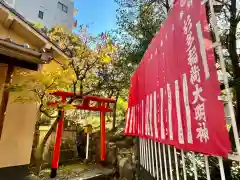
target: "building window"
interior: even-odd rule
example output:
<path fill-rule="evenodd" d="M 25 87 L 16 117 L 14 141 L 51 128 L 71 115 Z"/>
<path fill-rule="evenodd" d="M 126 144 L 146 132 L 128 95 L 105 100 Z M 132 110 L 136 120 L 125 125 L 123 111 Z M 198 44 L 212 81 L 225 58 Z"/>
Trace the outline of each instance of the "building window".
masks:
<path fill-rule="evenodd" d="M 58 8 L 66 13 L 68 12 L 68 7 L 60 2 L 58 2 Z"/>
<path fill-rule="evenodd" d="M 38 16 L 40 19 L 43 19 L 44 13 L 43 11 L 39 11 Z"/>

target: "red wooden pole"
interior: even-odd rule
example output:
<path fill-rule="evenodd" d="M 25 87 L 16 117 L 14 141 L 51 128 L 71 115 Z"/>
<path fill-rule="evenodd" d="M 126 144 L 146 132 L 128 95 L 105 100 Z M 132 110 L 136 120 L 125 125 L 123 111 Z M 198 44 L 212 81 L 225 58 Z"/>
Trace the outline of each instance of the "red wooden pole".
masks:
<path fill-rule="evenodd" d="M 100 115 L 101 131 L 101 161 L 105 161 L 106 157 L 106 146 L 105 141 L 106 137 L 105 126 L 105 113 L 101 111 L 100 110 Z"/>
<path fill-rule="evenodd" d="M 56 132 L 56 138 L 55 142 L 53 155 L 52 160 L 52 169 L 50 177 L 52 178 L 56 177 L 57 173 L 58 166 L 59 164 L 60 150 L 62 138 L 62 135 L 64 127 L 64 111 L 62 111 L 60 116 L 60 120 L 59 118 Z M 62 97 L 62 102 L 65 103 L 66 101 L 66 97 Z"/>

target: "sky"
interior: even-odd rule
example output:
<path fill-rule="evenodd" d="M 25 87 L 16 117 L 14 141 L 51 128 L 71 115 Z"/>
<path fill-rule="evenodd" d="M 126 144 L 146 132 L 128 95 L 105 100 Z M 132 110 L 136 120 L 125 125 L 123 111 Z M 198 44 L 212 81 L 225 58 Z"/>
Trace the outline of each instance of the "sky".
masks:
<path fill-rule="evenodd" d="M 90 34 L 96 35 L 102 32 L 108 31 L 116 27 L 116 11 L 118 6 L 117 5 L 114 1 L 115 0 L 75 0 L 75 7 L 78 11 L 78 14 L 74 17 L 78 20 L 78 24 L 89 25 L 89 29 L 88 30 Z"/>

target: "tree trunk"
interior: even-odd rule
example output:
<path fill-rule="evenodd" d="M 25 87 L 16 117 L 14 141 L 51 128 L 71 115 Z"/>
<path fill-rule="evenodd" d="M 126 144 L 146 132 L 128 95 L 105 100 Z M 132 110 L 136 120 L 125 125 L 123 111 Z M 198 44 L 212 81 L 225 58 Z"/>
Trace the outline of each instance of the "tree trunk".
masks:
<path fill-rule="evenodd" d="M 166 9 L 168 13 L 170 9 L 170 7 L 169 2 L 170 1 L 166 0 Z"/>
<path fill-rule="evenodd" d="M 43 159 L 43 154 L 45 146 L 49 138 L 52 133 L 56 128 L 59 118 L 60 119 L 62 111 L 59 110 L 58 112 L 58 116 L 46 134 L 36 150 L 35 155 L 36 165 L 35 174 L 38 175 L 39 175 L 40 172 Z"/>
<path fill-rule="evenodd" d="M 236 20 L 236 0 L 231 0 L 231 6 L 232 6 L 230 11 L 231 15 L 230 24 L 230 30 L 228 42 L 228 48 L 230 56 L 232 62 L 234 78 L 235 79 L 239 77 L 240 69 L 239 70 L 238 59 L 236 49 L 236 32 L 237 24 L 233 22 L 237 21 Z M 230 160 L 226 159 L 224 159 L 223 162 L 224 169 L 226 178 L 226 180 L 232 180 L 231 172 L 231 168 L 232 164 Z M 219 179 L 220 177 L 219 171 L 218 164 L 212 164 L 210 160 L 211 168 L 211 178 L 214 179 Z M 231 128 L 229 133 L 231 141 L 231 144 L 234 146 L 232 147 L 234 150 L 235 146 L 234 137 L 233 135 L 232 128 Z M 211 23 L 210 24 L 210 19 L 209 19 L 211 14 L 209 8 L 208 4 L 206 4 L 206 9 L 208 16 L 208 22 L 211 26 L 211 31 L 213 27 Z M 238 96 L 237 100 L 238 98 L 240 101 L 240 91 L 238 90 L 236 90 L 236 97 Z M 212 30 L 211 32 L 211 36 L 213 41 L 215 41 L 215 36 Z M 215 50 L 214 52 L 216 59 L 216 61 L 219 57 Z M 236 119 L 239 118 L 239 115 L 236 115 Z M 238 125 L 240 121 L 238 120 Z M 239 108 L 238 112 L 240 110 Z M 240 109 L 240 106 L 238 106 L 239 107 Z"/>
<path fill-rule="evenodd" d="M 116 129 L 116 115 L 117 105 L 117 101 L 119 97 L 119 92 L 117 92 L 116 98 L 116 102 L 114 103 L 113 110 L 113 116 L 112 129 L 113 133 Z"/>
<path fill-rule="evenodd" d="M 233 72 L 234 80 L 237 80 L 240 76 L 240 70 L 238 56 L 237 54 L 236 37 L 237 26 L 238 22 L 236 18 L 237 9 L 236 8 L 236 0 L 231 0 L 230 13 L 230 28 L 229 35 L 228 48 L 232 64 L 232 68 Z M 234 89 L 234 91 L 236 99 L 236 112 L 235 110 L 236 116 L 236 121 L 238 129 L 239 131 L 240 125 L 240 89 L 239 85 L 236 85 Z M 232 180 L 231 171 L 231 165 L 232 167 L 231 161 L 227 160 L 224 160 L 224 166 L 226 178 L 228 180 Z M 233 150 L 234 150 L 236 146 L 235 144 L 232 126 L 230 132 L 230 137 Z"/>
<path fill-rule="evenodd" d="M 38 111 L 37 116 L 37 121 L 35 125 L 35 129 L 34 134 L 33 143 L 31 155 L 30 166 L 35 166 L 36 164 L 35 155 L 34 157 L 35 153 L 35 152 L 37 148 L 39 141 L 40 133 L 39 129 L 40 125 L 41 115 L 40 111 Z"/>
<path fill-rule="evenodd" d="M 230 13 L 231 11 L 230 20 L 230 28 L 229 37 L 228 48 L 232 64 L 232 68 L 233 72 L 234 80 L 237 80 L 240 76 L 240 70 L 238 57 L 237 53 L 236 38 L 237 25 L 238 21 L 236 17 L 237 10 L 236 7 L 236 0 L 231 0 Z M 239 85 L 236 85 L 234 89 L 234 91 L 236 99 L 236 121 L 238 129 L 239 131 L 240 125 L 240 89 Z M 234 147 L 235 149 L 235 143 L 233 143 Z"/>

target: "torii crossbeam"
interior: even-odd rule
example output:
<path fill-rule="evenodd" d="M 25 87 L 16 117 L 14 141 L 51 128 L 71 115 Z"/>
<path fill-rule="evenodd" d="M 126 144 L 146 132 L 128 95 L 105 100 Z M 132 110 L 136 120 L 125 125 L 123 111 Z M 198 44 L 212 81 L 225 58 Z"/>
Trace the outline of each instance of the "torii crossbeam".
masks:
<path fill-rule="evenodd" d="M 83 103 L 79 105 L 73 105 L 76 109 L 94 111 L 99 111 L 100 113 L 100 120 L 101 140 L 101 161 L 105 161 L 106 157 L 106 148 L 105 141 L 106 137 L 105 133 L 105 113 L 109 112 L 113 112 L 110 106 L 106 106 L 110 103 L 115 103 L 116 101 L 112 99 L 108 98 L 103 98 L 95 96 L 81 96 L 83 97 L 78 96 L 82 99 L 83 99 Z M 61 115 L 59 118 L 56 133 L 56 138 L 52 160 L 52 169 L 50 177 L 52 178 L 56 177 L 59 163 L 60 149 L 62 137 L 62 135 L 64 127 L 64 111 L 63 109 Z M 61 103 L 66 103 L 67 99 L 68 98 L 79 97 L 74 94 L 75 93 L 69 92 L 61 91 L 57 91 L 55 92 L 50 94 L 57 97 L 61 97 L 61 101 L 49 102 L 48 103 L 49 106 L 55 106 Z M 90 102 L 96 102 L 96 106 L 90 106 Z"/>

